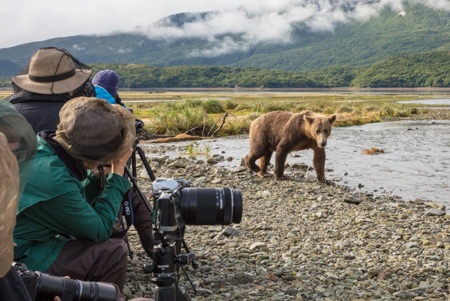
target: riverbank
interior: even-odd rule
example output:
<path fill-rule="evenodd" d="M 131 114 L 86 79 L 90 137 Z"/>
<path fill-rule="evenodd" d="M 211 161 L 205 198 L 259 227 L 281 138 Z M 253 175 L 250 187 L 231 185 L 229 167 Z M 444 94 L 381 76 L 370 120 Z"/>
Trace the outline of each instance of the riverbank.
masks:
<path fill-rule="evenodd" d="M 198 293 L 194 293 L 184 275 L 180 281 L 194 300 L 445 300 L 449 298 L 450 219 L 442 205 L 419 200 L 408 202 L 393 196 L 375 196 L 369 193 L 356 192 L 344 186 L 319 184 L 313 179 L 304 177 L 305 171 L 303 166 L 293 166 L 292 176 L 286 181 L 276 182 L 269 178 L 261 179 L 249 173 L 242 165 L 231 168 L 219 167 L 217 162 L 228 159 L 216 156 L 207 160 L 200 158 L 173 158 L 165 155 L 174 145 L 148 144 L 144 148 L 157 177 L 181 177 L 191 181 L 195 187 L 229 187 L 241 190 L 244 201 L 243 217 L 241 224 L 206 226 L 191 225 L 186 228 L 185 240 L 198 259 L 199 269 L 193 270 L 189 265 L 188 272 Z M 150 282 L 151 275 L 142 273 L 142 265 L 148 261 L 137 241 L 137 235 L 132 231 L 129 238 L 136 256 L 130 262 L 125 292 L 133 296 L 152 295 L 156 286 Z M 138 179 L 143 190 L 149 190 L 151 184 L 146 176 Z"/>
<path fill-rule="evenodd" d="M 398 117 L 384 118 L 383 121 L 407 120 L 431 120 L 429 121 L 436 120 L 450 120 L 450 108 L 441 108 L 439 109 L 431 109 L 429 110 L 425 113 L 413 115 L 406 117 L 401 117 L 403 118 Z"/>

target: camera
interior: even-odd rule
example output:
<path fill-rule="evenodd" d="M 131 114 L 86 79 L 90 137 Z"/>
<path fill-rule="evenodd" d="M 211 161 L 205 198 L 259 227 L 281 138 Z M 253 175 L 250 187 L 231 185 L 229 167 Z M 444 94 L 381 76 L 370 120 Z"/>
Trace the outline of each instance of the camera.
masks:
<path fill-rule="evenodd" d="M 210 188 L 190 187 L 191 183 L 183 179 L 165 178 L 157 178 L 152 185 L 153 194 L 155 201 L 155 209 L 160 212 L 162 219 L 167 219 L 163 215 L 171 212 L 160 202 L 157 204 L 162 198 L 163 194 L 168 194 L 169 198 L 173 200 L 173 204 L 182 217 L 185 224 L 190 225 L 226 225 L 234 223 L 240 223 L 242 218 L 242 196 L 241 191 L 230 188 Z"/>
<path fill-rule="evenodd" d="M 227 188 L 208 188 L 190 187 L 191 183 L 183 179 L 163 178 L 153 180 L 152 189 L 154 201 L 153 214 L 155 240 L 159 244 L 155 244 L 152 257 L 153 263 L 146 272 L 152 272 L 154 277 L 150 280 L 158 285 L 155 291 L 155 300 L 162 301 L 190 301 L 191 299 L 179 285 L 179 268 L 190 263 L 196 269 L 195 254 L 190 252 L 184 240 L 184 229 L 186 225 L 227 225 L 233 223 L 240 223 L 242 216 L 242 193 L 238 190 Z M 181 252 L 181 245 L 183 245 L 186 252 Z"/>
<path fill-rule="evenodd" d="M 195 254 L 190 251 L 184 239 L 185 225 L 228 225 L 234 223 L 240 223 L 242 218 L 243 203 L 241 191 L 230 188 L 210 188 L 192 187 L 189 181 L 179 178 L 156 178 L 145 156 L 144 152 L 138 145 L 138 139 L 135 144 L 130 166 L 125 168 L 127 177 L 131 180 L 133 187 L 145 202 L 147 208 L 152 214 L 153 227 L 152 231 L 154 245 L 150 255 L 152 262 L 144 265 L 144 272 L 152 274 L 151 281 L 157 285 L 154 294 L 154 301 L 190 301 L 191 299 L 179 282 L 180 274 L 178 270 L 182 269 L 190 282 L 195 293 L 196 290 L 183 267 L 190 263 L 194 269 L 199 266 L 195 260 Z M 138 154 L 152 183 L 151 187 L 153 206 L 149 205 L 146 197 L 139 188 L 137 181 L 136 153 Z M 137 133 L 143 125 L 137 121 L 136 126 Z"/>
<path fill-rule="evenodd" d="M 113 301 L 117 299 L 117 291 L 115 286 L 109 283 L 97 282 L 87 282 L 68 278 L 58 277 L 35 271 L 28 270 L 25 264 L 19 263 L 13 263 L 13 269 L 20 277 L 28 292 L 32 299 L 32 300 L 41 301 L 53 300 L 54 296 L 59 296 L 64 301 Z"/>
<path fill-rule="evenodd" d="M 136 133 L 141 133 L 143 131 L 145 123 L 141 120 L 140 119 L 136 119 L 135 121 L 135 125 Z"/>

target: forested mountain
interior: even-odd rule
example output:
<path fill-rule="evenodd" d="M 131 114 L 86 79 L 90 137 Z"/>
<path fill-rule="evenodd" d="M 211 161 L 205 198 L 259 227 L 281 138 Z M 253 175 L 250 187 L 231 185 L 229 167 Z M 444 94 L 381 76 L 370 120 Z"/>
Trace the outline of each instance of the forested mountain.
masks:
<path fill-rule="evenodd" d="M 124 85 L 129 86 L 177 86 L 182 85 L 195 86 L 200 83 L 204 86 L 208 86 L 207 79 L 211 83 L 213 78 L 223 86 L 245 85 L 250 84 L 249 72 L 264 69 L 277 71 L 266 72 L 263 78 L 254 75 L 253 86 L 303 86 L 307 84 L 315 86 L 333 86 L 347 83 L 360 86 L 383 85 L 387 82 L 368 79 L 375 76 L 374 72 L 386 80 L 386 72 L 400 60 L 407 66 L 404 60 L 412 59 L 419 63 L 415 54 L 431 59 L 435 58 L 439 63 L 427 62 L 439 69 L 442 65 L 442 56 L 447 59 L 450 48 L 450 12 L 445 10 L 435 10 L 420 4 L 412 5 L 405 1 L 405 15 L 386 8 L 379 14 L 364 22 L 355 20 L 351 22 L 336 25 L 333 31 L 312 31 L 302 24 L 297 24 L 293 33 L 293 40 L 289 43 L 258 43 L 247 49 L 214 56 L 191 55 L 200 49 L 208 49 L 213 47 L 210 40 L 198 38 L 150 39 L 142 34 L 119 33 L 106 36 L 74 36 L 24 44 L 9 48 L 0 49 L 0 79 L 7 80 L 25 66 L 33 52 L 41 47 L 56 46 L 68 49 L 76 57 L 87 64 L 123 64 L 123 66 L 113 65 L 124 71 Z M 180 27 L 193 18 L 209 18 L 213 12 L 206 12 L 197 14 L 177 14 L 158 21 Z M 417 83 L 435 85 L 436 79 L 419 79 L 415 76 Z M 447 74 L 443 70 L 437 81 L 439 85 L 444 85 Z M 236 41 L 243 38 L 230 33 L 226 38 Z M 426 68 L 423 78 L 436 71 Z M 401 74 L 411 76 L 404 68 Z M 139 76 L 139 72 L 147 73 L 147 77 Z M 237 74 L 245 69 L 247 75 Z M 418 66 L 413 67 L 417 72 L 421 72 Z M 272 82 L 281 78 L 285 79 L 281 82 Z M 165 70 L 157 67 L 171 67 Z M 194 66 L 186 69 L 180 66 Z M 163 81 L 161 73 L 166 75 Z M 324 77 L 325 71 L 330 73 Z M 184 78 L 185 73 L 191 74 Z"/>
<path fill-rule="evenodd" d="M 362 87 L 450 87 L 450 51 L 444 51 L 410 55 L 400 55 L 370 66 L 356 67 L 345 66 L 341 67 L 326 67 L 314 70 L 300 72 L 254 68 L 207 66 L 180 66 L 158 67 L 141 64 L 93 64 L 94 72 L 103 69 L 113 69 L 119 73 L 121 80 L 121 87 L 128 88 L 148 88 L 205 87 L 209 88 L 218 87 L 228 88 L 241 87 L 292 88 Z"/>
<path fill-rule="evenodd" d="M 389 59 L 366 68 L 361 69 L 357 76 L 353 80 L 351 86 L 362 87 L 450 87 L 450 51 L 443 51 L 416 55 L 400 55 Z"/>

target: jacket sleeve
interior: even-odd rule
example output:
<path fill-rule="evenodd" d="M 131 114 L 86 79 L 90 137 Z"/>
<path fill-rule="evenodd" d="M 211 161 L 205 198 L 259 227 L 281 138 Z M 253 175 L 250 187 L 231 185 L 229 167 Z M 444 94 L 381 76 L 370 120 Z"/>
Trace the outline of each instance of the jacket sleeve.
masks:
<path fill-rule="evenodd" d="M 67 185 L 65 193 L 47 201 L 37 203 L 23 211 L 27 217 L 39 223 L 44 225 L 57 233 L 98 242 L 106 240 L 110 237 L 121 203 L 123 196 L 130 186 L 129 181 L 123 177 L 116 174 L 109 174 L 103 192 L 90 205 L 83 191 L 83 186 L 73 178 L 72 183 L 61 183 L 61 185 Z"/>
<path fill-rule="evenodd" d="M 100 193 L 100 179 L 95 176 L 91 170 L 88 170 L 86 179 L 83 180 L 82 183 L 83 188 L 86 198 L 91 205 L 94 201 Z"/>

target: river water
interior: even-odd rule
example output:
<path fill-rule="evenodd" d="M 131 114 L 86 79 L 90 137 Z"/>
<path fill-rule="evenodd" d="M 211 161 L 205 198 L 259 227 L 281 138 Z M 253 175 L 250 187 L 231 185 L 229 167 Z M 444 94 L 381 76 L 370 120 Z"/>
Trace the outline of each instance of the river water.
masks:
<path fill-rule="evenodd" d="M 423 199 L 445 204 L 448 212 L 450 208 L 450 120 L 443 121 L 410 121 L 386 122 L 347 127 L 338 127 L 334 128 L 327 144 L 326 178 L 339 184 L 346 185 L 361 191 L 377 194 L 391 194 L 399 196 L 406 200 Z M 217 164 L 233 168 L 239 167 L 249 148 L 248 136 L 213 139 L 177 143 L 177 145 L 193 145 L 194 149 L 201 150 L 209 150 L 209 156 L 222 155 L 227 159 Z M 288 157 L 287 164 L 299 163 L 312 166 L 313 151 L 308 150 L 291 153 Z M 385 152 L 372 155 L 363 154 L 365 150 L 373 147 L 381 149 Z M 315 177 L 315 172 L 311 171 L 309 177 Z"/>

